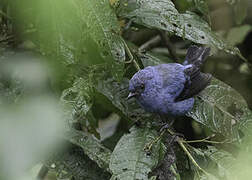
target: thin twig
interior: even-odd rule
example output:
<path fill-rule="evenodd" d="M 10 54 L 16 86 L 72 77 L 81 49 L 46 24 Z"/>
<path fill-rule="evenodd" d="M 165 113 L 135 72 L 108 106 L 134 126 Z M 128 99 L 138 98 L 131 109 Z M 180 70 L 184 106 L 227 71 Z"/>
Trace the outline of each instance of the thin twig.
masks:
<path fill-rule="evenodd" d="M 184 151 L 195 166 L 201 171 L 206 174 L 208 174 L 205 170 L 201 168 L 192 156 L 188 150 L 183 143 L 179 137 L 179 140 L 177 141 L 180 146 Z"/>
<path fill-rule="evenodd" d="M 155 47 L 157 47 L 157 45 L 161 42 L 161 38 L 160 35 L 158 35 L 154 37 L 149 40 L 143 44 L 139 47 L 139 51 L 141 52 L 145 51 L 143 52 L 150 50 Z"/>
<path fill-rule="evenodd" d="M 202 142 L 216 144 L 233 143 L 232 142 L 232 141 L 225 140 L 223 141 L 215 141 L 207 140 L 205 137 L 204 139 L 196 140 L 186 141 L 182 140 L 182 142 L 187 143 L 197 143 Z"/>
<path fill-rule="evenodd" d="M 132 61 L 134 65 L 138 72 L 139 71 L 142 69 L 140 67 L 134 58 L 128 46 L 124 40 L 122 39 L 123 42 L 125 47 L 126 52 L 128 55 L 130 59 L 131 60 L 124 62 L 127 63 L 132 63 Z"/>
<path fill-rule="evenodd" d="M 166 130 L 163 130 L 159 136 L 149 143 L 144 147 L 144 150 L 148 152 L 149 151 L 150 151 L 153 145 L 159 141 L 160 141 L 164 134 Z"/>
<path fill-rule="evenodd" d="M 166 32 L 164 31 L 160 31 L 160 34 L 165 44 L 165 45 L 167 48 L 170 54 L 171 58 L 173 58 L 176 63 L 178 60 L 178 59 L 175 48 L 173 46 L 170 42 L 170 40 Z"/>
<path fill-rule="evenodd" d="M 197 140 L 190 140 L 188 141 L 186 140 L 187 141 L 183 140 L 183 142 L 186 143 L 193 143 L 204 142 L 209 139 L 215 137 L 215 134 L 211 134 L 213 135 L 208 136 L 205 138 Z"/>

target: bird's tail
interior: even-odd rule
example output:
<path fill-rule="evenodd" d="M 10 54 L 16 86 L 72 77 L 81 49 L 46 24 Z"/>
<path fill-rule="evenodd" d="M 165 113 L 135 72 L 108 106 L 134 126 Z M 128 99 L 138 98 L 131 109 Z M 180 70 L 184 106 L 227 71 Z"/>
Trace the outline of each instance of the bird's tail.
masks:
<path fill-rule="evenodd" d="M 192 64 L 199 68 L 205 61 L 206 59 L 210 54 L 210 50 L 212 50 L 208 47 L 200 47 L 193 45 L 191 46 L 190 46 L 187 52 L 187 54 L 184 62 L 183 65 L 187 65 Z"/>

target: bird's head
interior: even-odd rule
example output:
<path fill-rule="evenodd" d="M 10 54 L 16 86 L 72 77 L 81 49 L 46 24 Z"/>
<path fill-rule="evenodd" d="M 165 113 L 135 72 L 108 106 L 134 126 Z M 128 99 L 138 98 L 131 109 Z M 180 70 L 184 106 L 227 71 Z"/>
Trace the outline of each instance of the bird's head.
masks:
<path fill-rule="evenodd" d="M 129 82 L 129 92 L 128 99 L 133 98 L 131 97 L 135 97 L 137 98 L 144 92 L 147 82 L 153 78 L 153 75 L 151 67 L 148 67 L 144 69 L 139 71 L 135 74 L 134 75 Z"/>

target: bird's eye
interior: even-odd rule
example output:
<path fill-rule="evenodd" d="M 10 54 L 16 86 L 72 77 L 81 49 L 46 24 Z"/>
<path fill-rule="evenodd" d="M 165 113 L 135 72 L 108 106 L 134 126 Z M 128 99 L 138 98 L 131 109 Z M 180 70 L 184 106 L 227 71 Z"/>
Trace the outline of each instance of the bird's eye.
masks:
<path fill-rule="evenodd" d="M 144 84 L 141 84 L 140 88 L 142 89 L 146 88 L 144 86 Z"/>

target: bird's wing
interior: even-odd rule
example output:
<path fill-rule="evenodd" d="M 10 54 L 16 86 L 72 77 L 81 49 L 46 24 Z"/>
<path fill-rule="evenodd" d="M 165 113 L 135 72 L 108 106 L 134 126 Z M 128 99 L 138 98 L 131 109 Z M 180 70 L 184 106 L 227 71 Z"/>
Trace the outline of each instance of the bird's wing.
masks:
<path fill-rule="evenodd" d="M 210 82 L 212 77 L 211 74 L 208 74 L 200 72 L 200 69 L 193 65 L 192 67 L 185 70 L 185 74 L 189 77 L 186 82 L 183 91 L 176 97 L 175 101 L 181 101 L 192 97 L 196 95 L 208 86 Z"/>
<path fill-rule="evenodd" d="M 199 68 L 205 61 L 208 56 L 209 56 L 210 52 L 210 48 L 206 47 L 200 47 L 193 45 L 188 48 L 187 54 L 185 58 L 185 60 L 183 64 L 183 65 L 187 65 L 192 64 Z"/>
<path fill-rule="evenodd" d="M 188 50 L 185 60 L 184 65 L 188 65 L 188 68 L 185 69 L 184 72 L 187 76 L 188 77 L 184 86 L 184 88 L 182 92 L 176 97 L 175 101 L 181 101 L 192 97 L 196 95 L 205 88 L 210 83 L 212 76 L 209 74 L 207 74 L 200 72 L 200 67 L 204 62 L 209 55 L 210 53 L 210 48 L 203 47 L 191 46 Z"/>

